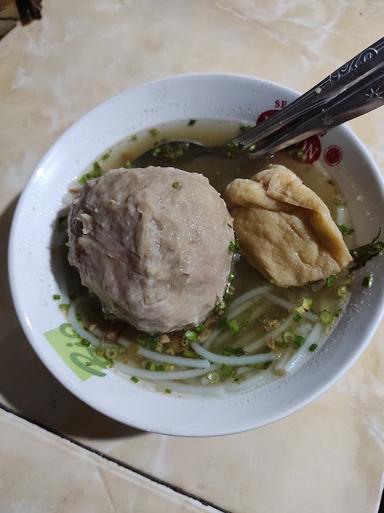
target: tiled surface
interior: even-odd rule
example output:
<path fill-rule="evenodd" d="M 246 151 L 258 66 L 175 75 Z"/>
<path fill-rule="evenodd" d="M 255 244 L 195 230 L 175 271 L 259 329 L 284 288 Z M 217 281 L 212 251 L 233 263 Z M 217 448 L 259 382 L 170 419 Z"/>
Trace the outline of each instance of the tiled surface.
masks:
<path fill-rule="evenodd" d="M 9 296 L 6 274 L 6 240 L 15 200 L 35 165 L 49 145 L 75 120 L 94 105 L 130 85 L 167 75 L 192 71 L 226 71 L 262 76 L 303 91 L 355 53 L 382 35 L 384 3 L 367 0 L 288 0 L 224 0 L 208 2 L 201 0 L 143 0 L 139 3 L 128 0 L 67 0 L 46 2 L 43 22 L 16 28 L 0 42 L 0 271 L 0 345 L 0 401 L 23 414 L 194 494 L 237 513 L 291 512 L 340 513 L 370 513 L 376 510 L 383 475 L 384 403 L 384 377 L 383 323 L 366 353 L 348 374 L 318 401 L 285 420 L 247 434 L 211 439 L 182 439 L 142 433 L 114 422 L 93 411 L 63 389 L 42 365 L 26 342 L 15 317 Z M 353 122 L 352 126 L 369 147 L 380 166 L 384 169 L 382 137 L 384 130 L 384 111 L 379 110 Z M 13 441 L 7 442 L 6 447 L 18 447 L 18 420 L 7 417 L 7 424 L 0 422 L 0 447 L 10 425 L 15 424 Z M 35 487 L 33 499 L 55 512 L 45 487 Z M 14 488 L 19 500 L 24 500 L 26 487 Z M 60 457 L 52 456 L 52 465 L 59 466 Z M 151 511 L 151 506 L 142 505 L 140 512 Z M 17 511 L 32 511 L 22 504 Z M 31 447 L 38 442 L 31 436 Z M 25 427 L 21 440 L 30 429 Z M 0 459 L 6 465 L 9 456 Z"/>
<path fill-rule="evenodd" d="M 204 506 L 199 502 L 119 466 L 75 445 L 10 414 L 0 411 L 0 431 L 1 435 L 0 456 L 0 511 L 5 513 L 36 513 L 49 512 L 72 513 L 124 513 L 128 512 L 185 513 L 216 513 L 214 508 Z"/>

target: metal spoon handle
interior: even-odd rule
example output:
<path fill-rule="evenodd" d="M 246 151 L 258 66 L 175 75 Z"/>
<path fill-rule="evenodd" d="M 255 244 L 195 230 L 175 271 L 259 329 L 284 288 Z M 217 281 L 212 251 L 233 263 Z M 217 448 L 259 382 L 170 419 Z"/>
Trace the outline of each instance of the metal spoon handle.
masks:
<path fill-rule="evenodd" d="M 324 107 L 340 95 L 344 95 L 350 88 L 355 91 L 360 82 L 362 88 L 367 80 L 371 80 L 373 84 L 378 76 L 384 72 L 384 37 L 361 52 L 339 68 L 303 95 L 256 127 L 238 136 L 231 141 L 235 144 L 247 148 L 255 144 L 259 146 L 260 142 L 276 132 L 300 119 L 312 117 L 315 111 Z M 376 108 L 371 104 L 372 108 L 364 111 L 363 113 Z M 344 120 L 346 120 L 357 116 L 352 116 Z"/>
<path fill-rule="evenodd" d="M 256 151 L 252 153 L 252 156 L 259 157 L 266 154 L 270 154 L 281 150 L 313 135 L 326 132 L 330 129 L 343 123 L 384 105 L 384 68 L 380 72 L 370 76 L 350 89 L 345 91 L 330 101 L 323 107 L 319 107 L 312 110 L 310 116 L 305 116 L 286 126 L 256 144 Z"/>

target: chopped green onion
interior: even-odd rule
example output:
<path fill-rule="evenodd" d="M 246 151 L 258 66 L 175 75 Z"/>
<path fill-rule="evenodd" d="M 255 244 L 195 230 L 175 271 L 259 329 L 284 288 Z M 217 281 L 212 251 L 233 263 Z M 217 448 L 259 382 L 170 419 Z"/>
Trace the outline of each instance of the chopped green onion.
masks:
<path fill-rule="evenodd" d="M 336 276 L 334 275 L 329 276 L 326 280 L 326 285 L 329 289 L 330 288 L 334 285 L 336 278 Z"/>
<path fill-rule="evenodd" d="M 70 305 L 68 304 L 60 304 L 59 307 L 59 309 L 65 313 L 67 313 L 69 309 Z"/>
<path fill-rule="evenodd" d="M 132 382 L 137 383 L 139 382 L 139 378 L 135 376 L 132 376 L 131 379 Z"/>
<path fill-rule="evenodd" d="M 238 252 L 239 252 L 240 249 L 239 244 L 237 240 L 233 241 L 230 241 L 229 244 L 228 248 L 229 252 L 233 253 Z"/>
<path fill-rule="evenodd" d="M 217 299 L 216 303 L 215 304 L 214 310 L 218 315 L 222 315 L 223 314 L 225 309 L 226 309 L 226 304 L 224 300 L 222 299 Z"/>
<path fill-rule="evenodd" d="M 244 349 L 241 347 L 226 347 L 222 352 L 223 355 L 226 356 L 243 356 L 245 353 Z"/>
<path fill-rule="evenodd" d="M 290 331 L 285 331 L 283 335 L 283 341 L 288 344 L 290 344 L 294 342 L 295 341 L 295 337 L 294 333 Z"/>
<path fill-rule="evenodd" d="M 341 224 L 342 225 L 337 225 L 341 233 L 346 236 L 352 234 L 354 231 L 354 229 L 345 225 Z"/>
<path fill-rule="evenodd" d="M 53 300 L 59 300 L 61 299 L 61 295 L 59 294 L 54 294 L 52 297 Z"/>
<path fill-rule="evenodd" d="M 332 323 L 334 318 L 332 314 L 327 310 L 322 310 L 319 315 L 319 318 L 321 322 L 325 325 L 328 325 Z"/>
<path fill-rule="evenodd" d="M 192 126 L 195 125 L 196 121 L 196 119 L 190 119 L 188 123 L 188 126 Z"/>
<path fill-rule="evenodd" d="M 194 327 L 194 331 L 199 334 L 203 332 L 204 330 L 204 325 L 202 324 L 200 324 Z"/>
<path fill-rule="evenodd" d="M 129 169 L 133 168 L 133 165 L 131 161 L 129 160 L 127 160 L 123 165 L 122 167 L 126 169 Z"/>
<path fill-rule="evenodd" d="M 345 203 L 343 199 L 340 195 L 336 195 L 333 201 L 333 203 L 337 206 L 345 206 Z"/>
<path fill-rule="evenodd" d="M 88 181 L 99 177 L 103 174 L 103 170 L 98 162 L 94 162 L 92 170 L 87 173 L 86 173 L 79 178 L 78 181 L 80 184 L 84 184 Z"/>
<path fill-rule="evenodd" d="M 238 320 L 233 319 L 228 321 L 228 328 L 231 332 L 233 334 L 238 334 L 240 330 L 240 327 L 237 321 Z"/>
<path fill-rule="evenodd" d="M 176 189 L 180 189 L 182 186 L 182 184 L 180 182 L 176 181 L 174 182 L 172 182 L 172 188 Z"/>
<path fill-rule="evenodd" d="M 152 128 L 148 130 L 148 132 L 151 137 L 155 137 L 159 135 L 160 133 L 160 131 L 156 128 Z"/>
<path fill-rule="evenodd" d="M 191 330 L 186 330 L 183 335 L 184 339 L 189 341 L 190 342 L 195 342 L 198 340 L 198 336 L 196 332 Z"/>
<path fill-rule="evenodd" d="M 111 153 L 112 150 L 110 150 L 104 154 L 104 155 L 100 158 L 104 161 L 108 159 L 110 157 Z"/>
<path fill-rule="evenodd" d="M 209 373 L 208 373 L 207 377 L 208 381 L 214 384 L 219 382 L 220 380 L 220 376 L 218 372 L 217 371 L 213 371 Z"/>
<path fill-rule="evenodd" d="M 305 338 L 303 336 L 299 335 L 295 335 L 294 342 L 294 343 L 297 347 L 301 347 L 303 344 L 305 340 Z"/>
<path fill-rule="evenodd" d="M 134 142 L 134 140 L 135 142 L 138 138 L 137 134 L 134 134 L 130 137 L 130 141 Z"/>
<path fill-rule="evenodd" d="M 106 348 L 105 350 L 105 354 L 106 358 L 113 360 L 114 359 L 119 355 L 119 349 L 117 348 L 112 347 L 110 348 Z"/>
<path fill-rule="evenodd" d="M 171 394 L 172 392 L 172 390 L 168 388 L 167 388 L 163 391 L 167 394 Z"/>
<path fill-rule="evenodd" d="M 293 320 L 293 321 L 297 323 L 301 321 L 303 318 L 303 316 L 298 313 L 294 315 Z"/>
<path fill-rule="evenodd" d="M 348 290 L 346 286 L 342 286 L 337 289 L 337 295 L 341 298 L 345 298 L 348 292 Z"/>
<path fill-rule="evenodd" d="M 314 343 L 309 346 L 309 351 L 313 352 L 317 349 L 318 345 L 319 344 Z"/>
<path fill-rule="evenodd" d="M 373 276 L 374 275 L 370 274 L 366 276 L 365 276 L 362 281 L 362 286 L 368 288 L 370 288 L 372 286 L 373 282 Z"/>
<path fill-rule="evenodd" d="M 224 378 L 228 378 L 233 377 L 236 375 L 236 370 L 232 365 L 224 364 L 221 367 L 221 373 Z"/>
<path fill-rule="evenodd" d="M 311 298 L 308 298 L 304 297 L 300 306 L 295 308 L 295 311 L 300 314 L 304 314 L 305 312 L 309 311 L 312 305 L 313 301 Z"/>

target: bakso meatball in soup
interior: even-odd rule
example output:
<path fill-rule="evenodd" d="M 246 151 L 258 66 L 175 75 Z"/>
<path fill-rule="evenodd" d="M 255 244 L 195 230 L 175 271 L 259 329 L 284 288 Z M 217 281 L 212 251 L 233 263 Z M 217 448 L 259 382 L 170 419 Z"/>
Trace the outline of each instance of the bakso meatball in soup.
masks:
<path fill-rule="evenodd" d="M 203 175 L 173 168 L 150 167 L 143 169 L 139 168 L 111 170 L 99 178 L 86 183 L 72 206 L 69 218 L 69 262 L 77 268 L 83 285 L 99 298 L 106 313 L 132 324 L 137 329 L 153 333 L 165 333 L 201 323 L 205 319 L 225 290 L 231 265 L 230 243 L 234 238 L 232 219 L 223 200 Z"/>

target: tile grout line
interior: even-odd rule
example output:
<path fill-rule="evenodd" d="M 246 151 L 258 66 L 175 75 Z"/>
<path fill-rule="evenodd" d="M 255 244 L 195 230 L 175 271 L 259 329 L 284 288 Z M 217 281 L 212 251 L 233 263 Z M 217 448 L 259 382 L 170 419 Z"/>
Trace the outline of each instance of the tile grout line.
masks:
<path fill-rule="evenodd" d="M 187 491 L 182 488 L 154 476 L 142 470 L 136 468 L 130 465 L 93 448 L 53 429 L 28 417 L 24 416 L 1 403 L 0 404 L 0 409 L 17 417 L 26 421 L 31 424 L 36 426 L 91 453 L 96 455 L 105 460 L 115 464 L 120 467 L 125 469 L 139 476 L 147 479 L 172 491 L 198 502 L 203 506 L 209 507 L 214 509 L 219 513 L 234 513 L 229 510 L 223 509 L 215 504 L 205 499 Z"/>

